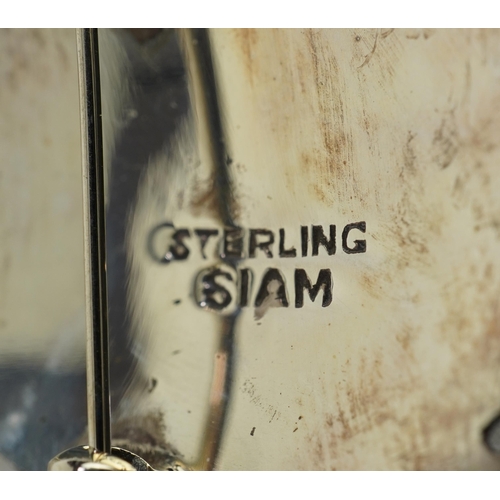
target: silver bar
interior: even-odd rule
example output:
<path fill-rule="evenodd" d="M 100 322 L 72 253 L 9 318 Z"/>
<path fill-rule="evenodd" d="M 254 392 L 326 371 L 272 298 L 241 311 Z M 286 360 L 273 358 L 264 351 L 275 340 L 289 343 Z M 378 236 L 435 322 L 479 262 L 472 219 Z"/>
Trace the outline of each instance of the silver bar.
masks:
<path fill-rule="evenodd" d="M 89 445 L 107 454 L 111 448 L 108 349 L 108 323 L 106 270 L 105 223 L 105 209 L 103 163 L 98 39 L 97 29 L 78 29 L 77 34 L 82 127 L 83 175 L 84 182 L 83 191 L 84 206 L 85 270 L 87 335 L 87 385 Z"/>

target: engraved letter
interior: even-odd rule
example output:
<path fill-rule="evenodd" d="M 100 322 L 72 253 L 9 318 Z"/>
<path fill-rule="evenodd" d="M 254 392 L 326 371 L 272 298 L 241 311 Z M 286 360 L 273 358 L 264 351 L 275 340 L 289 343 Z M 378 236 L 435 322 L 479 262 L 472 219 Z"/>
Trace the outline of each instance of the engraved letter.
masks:
<path fill-rule="evenodd" d="M 240 269 L 239 292 L 239 303 L 240 307 L 244 307 L 248 306 L 249 295 L 250 295 L 252 284 L 252 270 L 245 268 Z"/>
<path fill-rule="evenodd" d="M 190 236 L 189 230 L 185 229 L 179 229 L 174 233 L 173 238 L 175 242 L 175 245 L 172 245 L 168 248 L 173 256 L 174 260 L 186 260 L 190 252 L 188 248 L 183 244 L 183 239 Z"/>
<path fill-rule="evenodd" d="M 271 268 L 266 271 L 263 277 L 255 302 L 255 307 L 260 307 L 267 298 L 273 303 L 270 303 L 270 307 L 288 307 L 288 302 L 286 294 L 286 288 L 284 279 L 278 269 Z"/>
<path fill-rule="evenodd" d="M 207 258 L 204 251 L 206 244 L 211 236 L 217 236 L 218 234 L 218 230 L 216 229 L 195 229 L 194 233 L 198 236 L 200 243 L 200 249 L 203 259 Z"/>
<path fill-rule="evenodd" d="M 357 229 L 364 233 L 366 232 L 366 224 L 363 220 L 362 222 L 353 223 L 346 225 L 343 231 L 342 236 L 342 244 L 344 252 L 348 254 L 362 253 L 366 252 L 366 240 L 354 240 L 354 247 L 350 248 L 347 243 L 347 239 L 350 231 L 353 229 Z"/>
<path fill-rule="evenodd" d="M 296 249 L 293 247 L 287 250 L 285 248 L 285 230 L 280 228 L 279 232 L 280 236 L 279 245 L 279 256 L 282 257 L 296 257 Z"/>
<path fill-rule="evenodd" d="M 326 248 L 328 255 L 334 255 L 336 250 L 336 225 L 330 225 L 330 240 L 329 242 L 324 234 L 323 229 L 321 225 L 318 226 L 312 226 L 312 255 L 316 257 L 319 253 L 319 248 L 320 244 Z"/>
<path fill-rule="evenodd" d="M 303 307 L 304 299 L 304 289 L 308 289 L 309 296 L 312 302 L 314 302 L 318 294 L 320 289 L 323 289 L 323 294 L 322 307 L 326 307 L 330 305 L 332 301 L 332 280 L 331 271 L 328 269 L 324 269 L 320 270 L 316 284 L 313 287 L 304 269 L 295 269 L 295 307 L 299 308 Z"/>
<path fill-rule="evenodd" d="M 243 231 L 239 228 L 234 229 L 226 229 L 224 232 L 223 251 L 221 256 L 223 259 L 228 258 L 243 258 Z"/>
<path fill-rule="evenodd" d="M 175 229 L 172 223 L 164 223 L 155 227 L 150 233 L 147 244 L 148 252 L 155 261 L 162 264 L 167 264 L 173 260 L 186 260 L 190 252 L 183 242 L 183 239 L 190 236 L 188 229 L 181 229 L 177 230 L 173 233 L 172 238 L 176 244 L 170 244 L 162 255 L 158 255 L 157 249 L 158 244 L 155 245 L 155 241 L 161 231 L 167 228 Z"/>
<path fill-rule="evenodd" d="M 199 306 L 203 308 L 208 308 L 216 311 L 220 311 L 229 305 L 232 299 L 230 292 L 223 286 L 216 281 L 216 278 L 221 277 L 226 279 L 229 281 L 233 281 L 232 275 L 216 267 L 202 270 L 195 282 L 195 299 Z"/>
<path fill-rule="evenodd" d="M 262 249 L 268 258 L 273 258 L 272 252 L 269 248 L 274 242 L 274 235 L 272 231 L 264 229 L 250 229 L 249 253 L 249 257 L 255 257 L 255 252 L 256 248 Z M 269 238 L 265 241 L 257 243 L 257 235 L 265 235 Z"/>
<path fill-rule="evenodd" d="M 308 227 L 306 226 L 301 226 L 301 241 L 302 257 L 303 257 L 307 256 L 308 242 Z"/>

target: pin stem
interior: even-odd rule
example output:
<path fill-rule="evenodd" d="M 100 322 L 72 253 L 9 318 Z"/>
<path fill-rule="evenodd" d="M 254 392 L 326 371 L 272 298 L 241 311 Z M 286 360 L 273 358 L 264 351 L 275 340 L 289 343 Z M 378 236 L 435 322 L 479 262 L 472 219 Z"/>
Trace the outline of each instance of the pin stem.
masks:
<path fill-rule="evenodd" d="M 79 67 L 81 114 L 82 128 L 84 221 L 85 243 L 85 265 L 87 333 L 87 394 L 89 433 L 89 445 L 107 454 L 111 449 L 109 377 L 108 351 L 109 347 L 106 268 L 105 197 L 104 181 L 99 60 L 98 37 L 97 29 L 82 29 L 77 31 Z"/>

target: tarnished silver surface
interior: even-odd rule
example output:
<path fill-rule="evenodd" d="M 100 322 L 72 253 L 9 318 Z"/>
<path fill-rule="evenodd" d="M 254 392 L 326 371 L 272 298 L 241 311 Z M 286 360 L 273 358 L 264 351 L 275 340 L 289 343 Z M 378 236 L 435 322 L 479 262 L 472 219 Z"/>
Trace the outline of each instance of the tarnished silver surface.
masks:
<path fill-rule="evenodd" d="M 310 469 L 495 469 L 499 461 L 486 449 L 483 438 L 496 450 L 497 416 L 500 409 L 500 330 L 498 318 L 500 275 L 499 199 L 500 33 L 494 30 L 99 30 L 106 234 L 112 450 L 129 450 L 155 469 L 291 470 Z M 57 365 L 57 378 L 43 388 L 43 355 L 55 359 L 54 327 L 42 330 L 33 342 L 33 329 L 9 329 L 8 352 L 1 360 L 6 372 L 0 445 L 6 467 L 45 468 L 30 460 L 43 443 L 52 443 L 46 461 L 62 449 L 88 441 L 79 409 L 60 403 L 83 393 L 83 341 L 78 361 Z M 43 412 L 37 402 L 46 393 L 52 414 L 63 412 L 46 435 L 29 423 Z M 72 293 L 59 293 L 62 310 L 71 311 Z M 33 283 L 50 282 L 32 266 Z M 72 450 L 56 462 L 67 468 Z M 77 464 L 88 463 L 90 447 Z"/>
<path fill-rule="evenodd" d="M 85 364 L 85 315 L 84 311 L 82 197 L 80 126 L 75 30 L 41 29 L 0 29 L 0 385 L 0 470 L 46 470 L 48 461 L 62 450 L 79 444 L 86 425 Z"/>
<path fill-rule="evenodd" d="M 119 361 L 111 355 L 111 383 L 115 412 L 112 434 L 132 451 L 134 441 L 175 455 L 196 467 L 227 469 L 402 469 L 491 468 L 497 465 L 482 443 L 482 430 L 498 410 L 499 353 L 497 312 L 500 244 L 496 228 L 498 205 L 497 103 L 500 97 L 498 32 L 438 30 L 197 30 L 157 32 L 144 36 L 128 31 L 102 32 L 103 95 L 110 99 L 110 113 L 103 117 L 107 153 L 111 352 L 120 352 Z"/>

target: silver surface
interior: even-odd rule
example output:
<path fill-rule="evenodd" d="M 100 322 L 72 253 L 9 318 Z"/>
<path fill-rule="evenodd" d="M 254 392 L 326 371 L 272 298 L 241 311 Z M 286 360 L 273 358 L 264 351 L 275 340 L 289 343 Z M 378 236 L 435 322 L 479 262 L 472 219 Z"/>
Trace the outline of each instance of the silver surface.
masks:
<path fill-rule="evenodd" d="M 46 470 L 48 461 L 62 450 L 80 443 L 86 431 L 85 358 L 85 336 L 81 156 L 79 102 L 75 30 L 47 30 L 0 29 L 0 231 L 2 235 L 0 247 L 0 398 L 0 469 L 5 470 Z"/>
<path fill-rule="evenodd" d="M 110 342 L 111 445 L 135 453 L 156 469 L 290 470 L 305 469 L 496 469 L 499 461 L 484 446 L 483 429 L 499 414 L 500 360 L 499 293 L 500 275 L 499 196 L 500 36 L 497 30 L 99 30 Z M 74 33 L 52 31 L 0 33 L 6 71 L 0 93 L 2 108 L 2 146 L 3 253 L 0 388 L 4 403 L 0 409 L 0 463 L 4 468 L 41 469 L 62 450 L 88 443 L 85 414 L 83 253 L 77 79 Z"/>
<path fill-rule="evenodd" d="M 495 227 L 498 202 L 496 107 L 500 93 L 496 31 L 314 30 L 250 30 L 166 31 L 143 35 L 128 31 L 101 32 L 103 93 L 111 102 L 109 115 L 103 117 L 108 174 L 107 214 L 113 440 L 140 455 L 153 449 L 158 469 L 163 455 L 172 454 L 196 468 L 243 469 L 385 469 L 496 468 L 482 441 L 482 430 L 499 409 L 496 396 L 499 379 L 497 309 L 499 239 Z"/>

